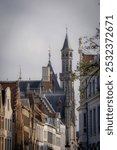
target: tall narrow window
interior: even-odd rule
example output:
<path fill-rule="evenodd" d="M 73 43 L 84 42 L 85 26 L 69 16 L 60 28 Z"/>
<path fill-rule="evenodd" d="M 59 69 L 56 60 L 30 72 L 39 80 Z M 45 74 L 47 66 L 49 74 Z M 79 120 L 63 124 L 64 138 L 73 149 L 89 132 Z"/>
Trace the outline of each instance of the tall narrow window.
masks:
<path fill-rule="evenodd" d="M 92 110 L 90 110 L 90 136 L 92 136 Z"/>
<path fill-rule="evenodd" d="M 86 113 L 84 113 L 84 127 L 86 127 Z"/>
<path fill-rule="evenodd" d="M 1 144 L 2 148 L 0 149 L 4 150 L 4 138 L 2 136 L 2 143 Z"/>
<path fill-rule="evenodd" d="M 7 150 L 7 139 L 5 137 L 5 150 Z"/>
<path fill-rule="evenodd" d="M 100 89 L 100 77 L 98 75 L 97 80 L 97 91 L 101 90 Z"/>
<path fill-rule="evenodd" d="M 93 81 L 93 94 L 95 94 L 95 78 Z"/>
<path fill-rule="evenodd" d="M 93 112 L 93 131 L 95 135 L 96 133 L 96 109 L 94 107 Z"/>
<path fill-rule="evenodd" d="M 89 82 L 89 96 L 91 96 L 91 82 Z"/>
<path fill-rule="evenodd" d="M 66 53 L 66 57 L 68 57 L 68 53 Z"/>
<path fill-rule="evenodd" d="M 7 130 L 7 118 L 5 118 L 5 130 Z"/>
<path fill-rule="evenodd" d="M 2 116 L 1 120 L 2 118 L 2 129 L 4 129 L 4 118 Z"/>
<path fill-rule="evenodd" d="M 72 52 L 70 52 L 70 57 L 72 57 Z"/>
<path fill-rule="evenodd" d="M 66 65 L 66 73 L 68 70 L 68 65 Z"/>
<path fill-rule="evenodd" d="M 72 69 L 72 60 L 70 60 L 70 72 Z"/>
<path fill-rule="evenodd" d="M 100 133 L 100 106 L 98 106 L 97 111 L 97 121 L 98 129 L 98 133 Z"/>
<path fill-rule="evenodd" d="M 48 132 L 48 143 L 52 144 L 53 143 L 52 138 L 52 133 L 50 132 Z"/>
<path fill-rule="evenodd" d="M 84 133 L 86 133 L 86 114 L 85 112 L 83 118 L 84 122 L 83 120 L 84 128 Z"/>

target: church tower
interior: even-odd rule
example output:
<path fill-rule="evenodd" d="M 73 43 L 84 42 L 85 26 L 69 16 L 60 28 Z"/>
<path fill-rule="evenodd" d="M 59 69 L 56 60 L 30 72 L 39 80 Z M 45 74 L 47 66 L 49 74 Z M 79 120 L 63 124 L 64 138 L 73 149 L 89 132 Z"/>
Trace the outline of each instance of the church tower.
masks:
<path fill-rule="evenodd" d="M 72 65 L 73 55 L 73 51 L 70 47 L 68 39 L 68 35 L 67 30 L 66 28 L 66 34 L 62 50 L 61 51 L 62 67 L 62 73 L 60 73 L 60 75 L 61 85 L 66 95 L 65 108 L 65 117 L 66 133 L 66 146 L 65 144 L 66 150 L 75 150 L 76 144 L 76 139 L 75 122 L 75 105 L 74 94 L 74 90 L 72 78 Z"/>

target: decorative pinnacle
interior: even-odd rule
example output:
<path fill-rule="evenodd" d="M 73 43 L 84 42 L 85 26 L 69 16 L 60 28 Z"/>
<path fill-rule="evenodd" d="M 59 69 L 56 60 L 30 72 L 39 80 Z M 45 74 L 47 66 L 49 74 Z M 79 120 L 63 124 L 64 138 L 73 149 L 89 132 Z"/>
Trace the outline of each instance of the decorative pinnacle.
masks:
<path fill-rule="evenodd" d="M 68 27 L 66 25 L 66 35 L 68 32 Z"/>
<path fill-rule="evenodd" d="M 49 51 L 48 49 L 49 53 L 48 54 L 49 56 L 49 62 L 51 62 L 51 51 L 49 47 Z"/>

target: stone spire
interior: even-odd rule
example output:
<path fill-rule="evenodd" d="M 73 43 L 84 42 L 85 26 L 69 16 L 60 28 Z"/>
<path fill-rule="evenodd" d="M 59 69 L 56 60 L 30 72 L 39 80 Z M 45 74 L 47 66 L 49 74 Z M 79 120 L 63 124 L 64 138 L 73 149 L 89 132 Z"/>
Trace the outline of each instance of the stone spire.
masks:
<path fill-rule="evenodd" d="M 67 31 L 68 33 L 68 28 L 66 26 L 66 34 L 63 46 L 62 50 L 66 49 L 70 49 L 70 46 L 68 38 L 68 34 Z"/>

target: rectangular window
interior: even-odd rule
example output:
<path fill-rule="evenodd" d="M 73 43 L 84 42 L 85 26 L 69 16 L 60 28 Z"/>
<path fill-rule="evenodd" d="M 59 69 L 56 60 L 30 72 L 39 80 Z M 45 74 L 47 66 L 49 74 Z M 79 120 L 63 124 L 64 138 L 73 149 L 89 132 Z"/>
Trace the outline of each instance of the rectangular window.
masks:
<path fill-rule="evenodd" d="M 8 120 L 8 128 L 7 128 L 9 132 L 9 118 Z"/>
<path fill-rule="evenodd" d="M 9 148 L 9 139 L 7 139 L 7 148 Z"/>
<path fill-rule="evenodd" d="M 90 110 L 90 136 L 92 136 L 92 110 Z"/>
<path fill-rule="evenodd" d="M 94 107 L 93 112 L 93 133 L 96 134 L 96 109 Z"/>
<path fill-rule="evenodd" d="M 2 145 L 2 150 L 4 150 L 4 138 L 2 136 L 2 140 L 1 147 Z"/>
<path fill-rule="evenodd" d="M 50 132 L 48 132 L 48 143 L 52 144 L 52 133 Z"/>
<path fill-rule="evenodd" d="M 92 93 L 91 88 L 91 82 L 89 82 L 89 95 L 90 97 Z"/>
<path fill-rule="evenodd" d="M 86 127 L 86 113 L 84 113 L 84 127 Z"/>
<path fill-rule="evenodd" d="M 95 94 L 95 78 L 93 81 L 93 94 Z"/>
<path fill-rule="evenodd" d="M 5 118 L 5 130 L 7 130 L 7 118 Z"/>
<path fill-rule="evenodd" d="M 97 111 L 97 121 L 98 129 L 98 133 L 100 133 L 100 106 L 98 106 Z"/>
<path fill-rule="evenodd" d="M 10 118 L 10 131 L 12 131 L 12 120 Z"/>
<path fill-rule="evenodd" d="M 100 91 L 100 77 L 98 75 L 97 80 L 97 91 Z"/>
<path fill-rule="evenodd" d="M 88 87 L 88 82 L 86 78 L 86 91 L 85 89 L 86 95 L 86 99 L 88 96 L 88 90 L 87 85 Z"/>
<path fill-rule="evenodd" d="M 10 150 L 12 150 L 12 141 L 10 137 Z"/>
<path fill-rule="evenodd" d="M 7 150 L 7 139 L 5 137 L 5 150 Z"/>
<path fill-rule="evenodd" d="M 1 119 L 2 123 L 1 121 L 2 126 L 1 126 L 3 130 L 4 128 L 4 117 L 2 117 Z"/>

